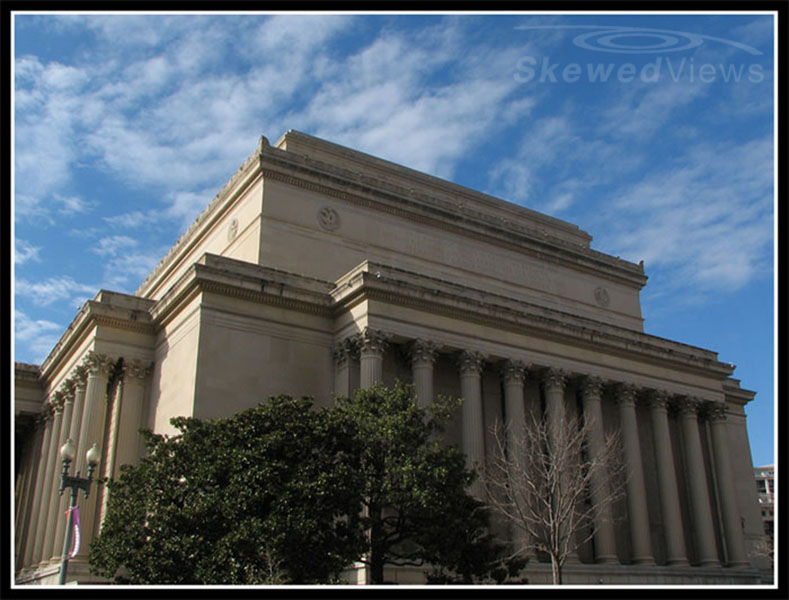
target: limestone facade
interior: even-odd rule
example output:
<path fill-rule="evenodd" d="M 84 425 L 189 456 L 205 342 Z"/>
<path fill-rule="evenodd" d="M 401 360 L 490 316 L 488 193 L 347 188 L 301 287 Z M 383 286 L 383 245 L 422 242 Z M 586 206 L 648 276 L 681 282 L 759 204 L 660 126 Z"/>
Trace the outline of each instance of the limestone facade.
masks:
<path fill-rule="evenodd" d="M 596 513 L 595 534 L 564 572 L 567 583 L 759 584 L 763 560 L 750 550 L 763 535 L 743 409 L 755 394 L 740 388 L 732 365 L 720 362 L 714 352 L 645 334 L 638 295 L 646 280 L 643 267 L 590 249 L 591 237 L 577 226 L 292 130 L 272 147 L 265 139 L 132 296 L 103 290 L 84 305 L 42 366 L 17 364 L 15 394 L 17 427 L 15 563 L 17 583 L 55 582 L 62 545 L 66 497 L 58 497 L 59 447 L 69 436 L 77 446 L 77 469 L 85 473 L 84 453 L 95 442 L 103 453 L 97 476 L 115 476 L 121 464 L 134 464 L 142 453 L 138 428 L 171 433 L 170 417 L 222 418 L 252 406 L 273 394 L 309 395 L 322 405 L 365 386 L 397 379 L 413 383 L 420 404 L 440 394 L 465 398 L 447 431 L 447 441 L 463 448 L 471 466 L 483 464 L 492 447 L 491 430 L 495 422 L 521 422 L 529 412 L 578 413 L 595 424 L 589 443 L 592 449 L 605 432 L 621 429 L 629 476 L 626 498 Z M 79 497 L 84 545 L 69 567 L 69 579 L 90 583 L 85 554 L 106 510 L 106 489 L 99 485 L 87 501 Z M 534 558 L 525 573 L 532 583 L 550 582 L 550 567 Z M 392 581 L 421 582 L 420 572 L 402 569 L 387 576 Z"/>

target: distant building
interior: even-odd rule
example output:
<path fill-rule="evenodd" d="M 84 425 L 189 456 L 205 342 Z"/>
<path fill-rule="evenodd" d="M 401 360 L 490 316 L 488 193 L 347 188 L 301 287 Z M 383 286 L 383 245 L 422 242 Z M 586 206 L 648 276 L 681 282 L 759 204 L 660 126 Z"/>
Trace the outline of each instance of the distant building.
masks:
<path fill-rule="evenodd" d="M 731 364 L 719 361 L 715 352 L 644 333 L 639 294 L 647 279 L 642 266 L 591 249 L 591 236 L 574 225 L 437 178 L 291 130 L 273 147 L 265 138 L 133 295 L 101 291 L 81 309 L 41 366 L 16 365 L 15 399 L 17 463 L 16 482 L 15 576 L 18 584 L 55 582 L 63 541 L 65 500 L 58 495 L 59 447 L 70 436 L 78 447 L 76 468 L 85 472 L 84 451 L 96 442 L 103 454 L 98 477 L 116 477 L 120 465 L 136 463 L 142 450 L 138 427 L 171 434 L 170 417 L 223 418 L 254 405 L 272 394 L 310 395 L 321 405 L 378 382 L 413 382 L 420 404 L 441 394 L 465 399 L 448 429 L 446 441 L 461 446 L 472 466 L 483 463 L 493 447 L 491 427 L 504 419 L 517 428 L 531 411 L 591 417 L 596 439 L 604 432 L 621 429 L 629 475 L 626 498 L 596 516 L 593 537 L 563 571 L 569 584 L 759 584 L 765 557 L 753 554 L 754 544 L 763 538 L 744 409 L 756 393 L 740 388 Z M 83 541 L 68 570 L 69 580 L 91 583 L 86 553 L 104 518 L 107 488 L 100 484 L 87 500 L 79 496 Z M 550 583 L 550 566 L 532 555 L 524 575 L 532 583 Z M 401 583 L 423 583 L 423 572 L 405 568 L 388 570 L 386 579 Z M 362 568 L 352 575 L 359 584 L 368 581 Z"/>
<path fill-rule="evenodd" d="M 764 527 L 764 531 L 767 536 L 772 547 L 774 536 L 774 465 L 768 465 L 754 468 L 754 474 L 756 482 L 758 496 L 759 506 Z"/>

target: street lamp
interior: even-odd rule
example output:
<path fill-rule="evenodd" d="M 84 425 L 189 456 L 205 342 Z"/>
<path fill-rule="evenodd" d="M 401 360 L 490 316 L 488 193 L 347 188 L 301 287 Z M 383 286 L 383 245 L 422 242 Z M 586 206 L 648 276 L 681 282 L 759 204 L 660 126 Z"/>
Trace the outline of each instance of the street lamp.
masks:
<path fill-rule="evenodd" d="M 61 585 L 65 584 L 70 548 L 72 540 L 72 533 L 74 517 L 73 512 L 76 505 L 79 489 L 84 490 L 86 500 L 89 495 L 93 473 L 100 460 L 100 453 L 95 443 L 87 452 L 86 457 L 88 468 L 87 478 L 81 478 L 78 471 L 75 476 L 69 476 L 69 466 L 75 456 L 75 448 L 71 439 L 67 439 L 60 451 L 62 462 L 60 493 L 61 497 L 66 487 L 71 488 L 71 494 L 68 523 L 66 531 L 58 584 Z"/>

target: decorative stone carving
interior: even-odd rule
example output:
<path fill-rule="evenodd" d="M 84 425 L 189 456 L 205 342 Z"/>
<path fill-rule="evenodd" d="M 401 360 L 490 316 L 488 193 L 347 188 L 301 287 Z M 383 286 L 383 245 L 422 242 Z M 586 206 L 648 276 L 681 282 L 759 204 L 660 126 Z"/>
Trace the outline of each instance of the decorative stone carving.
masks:
<path fill-rule="evenodd" d="M 481 352 L 470 350 L 462 350 L 458 357 L 458 361 L 461 374 L 480 374 L 486 357 Z"/>
<path fill-rule="evenodd" d="M 705 407 L 705 414 L 708 420 L 712 422 L 726 421 L 726 408 L 724 403 L 720 402 L 708 402 Z"/>
<path fill-rule="evenodd" d="M 688 396 L 680 396 L 677 400 L 675 404 L 677 411 L 682 415 L 690 415 L 697 417 L 699 411 L 702 406 L 702 402 L 696 398 Z"/>
<path fill-rule="evenodd" d="M 340 219 L 336 210 L 327 206 L 322 208 L 318 212 L 318 222 L 321 228 L 327 231 L 334 231 L 340 226 Z"/>
<path fill-rule="evenodd" d="M 367 327 L 358 335 L 360 354 L 369 354 L 382 355 L 385 351 L 387 345 L 391 337 L 390 335 L 380 330 Z"/>
<path fill-rule="evenodd" d="M 618 404 L 635 406 L 638 388 L 635 384 L 622 383 L 617 386 L 617 391 L 616 400 Z"/>
<path fill-rule="evenodd" d="M 83 365 L 90 375 L 94 375 L 98 374 L 109 377 L 114 362 L 112 358 L 104 354 L 100 354 L 90 350 L 83 361 Z"/>
<path fill-rule="evenodd" d="M 124 378 L 128 377 L 142 380 L 150 375 L 153 366 L 151 362 L 138 359 L 125 360 L 123 367 Z"/>
<path fill-rule="evenodd" d="M 81 365 L 77 365 L 73 370 L 71 378 L 74 383 L 75 389 L 84 389 L 86 385 L 87 371 L 85 367 Z"/>
<path fill-rule="evenodd" d="M 338 366 L 343 366 L 351 361 L 355 361 L 359 359 L 359 339 L 354 337 L 348 337 L 336 343 L 333 348 L 333 355 L 335 362 Z"/>
<path fill-rule="evenodd" d="M 589 397 L 600 398 L 602 394 L 602 390 L 604 383 L 602 378 L 595 376 L 583 376 L 581 379 L 581 386 L 582 392 L 585 397 Z"/>
<path fill-rule="evenodd" d="M 670 394 L 663 390 L 651 390 L 646 397 L 646 402 L 650 408 L 659 410 L 668 411 L 670 404 Z"/>
<path fill-rule="evenodd" d="M 552 367 L 544 370 L 542 377 L 543 383 L 546 388 L 558 388 L 563 390 L 567 380 L 567 372 L 562 369 Z"/>
<path fill-rule="evenodd" d="M 609 295 L 607 291 L 604 287 L 597 287 L 594 292 L 594 296 L 597 303 L 599 305 L 602 307 L 607 307 L 610 303 L 610 299 Z"/>
<path fill-rule="evenodd" d="M 65 399 L 64 395 L 61 391 L 57 390 L 50 395 L 49 404 L 54 411 L 58 412 L 62 412 Z"/>
<path fill-rule="evenodd" d="M 508 359 L 503 362 L 501 370 L 502 379 L 506 382 L 517 382 L 522 383 L 525 377 L 530 365 L 520 360 L 514 360 Z"/>
<path fill-rule="evenodd" d="M 238 231 L 239 223 L 237 218 L 232 218 L 228 226 L 227 238 L 230 243 L 236 238 Z"/>
<path fill-rule="evenodd" d="M 424 363 L 433 364 L 437 358 L 438 352 L 438 345 L 432 341 L 420 339 L 416 339 L 409 345 L 408 352 L 412 363 Z"/>
<path fill-rule="evenodd" d="M 64 403 L 73 403 L 75 394 L 75 382 L 72 378 L 68 378 L 62 383 L 60 390 L 64 398 Z"/>

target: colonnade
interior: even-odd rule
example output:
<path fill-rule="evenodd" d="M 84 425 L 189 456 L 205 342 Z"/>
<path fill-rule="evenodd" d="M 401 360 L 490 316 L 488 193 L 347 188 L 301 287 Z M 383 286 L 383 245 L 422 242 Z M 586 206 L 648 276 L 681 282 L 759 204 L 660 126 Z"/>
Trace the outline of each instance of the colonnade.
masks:
<path fill-rule="evenodd" d="M 146 381 L 151 371 L 151 363 L 135 359 L 123 359 L 89 351 L 58 388 L 50 393 L 37 420 L 32 449 L 23 467 L 22 486 L 17 499 L 16 541 L 17 571 L 30 572 L 59 563 L 62 553 L 69 493 L 59 493 L 61 465 L 60 448 L 70 437 L 76 448 L 76 457 L 70 468 L 71 475 L 87 476 L 86 452 L 95 443 L 103 458 L 94 475 L 94 483 L 87 499 L 80 493 L 78 502 L 81 536 L 80 549 L 73 562 L 86 562 L 90 544 L 98 529 L 101 517 L 99 500 L 104 491 L 95 481 L 99 477 L 116 475 L 121 464 L 134 464 L 141 453 L 141 441 L 138 430 L 143 426 L 144 394 Z M 122 384 L 122 393 L 110 394 L 111 384 Z M 118 415 L 108 423 L 109 404 Z"/>
<path fill-rule="evenodd" d="M 608 381 L 583 373 L 572 373 L 548 365 L 529 365 L 517 359 L 488 360 L 476 349 L 446 349 L 456 360 L 460 392 L 464 400 L 462 407 L 462 446 L 470 468 L 485 462 L 485 427 L 481 381 L 482 372 L 487 364 L 499 369 L 504 396 L 504 410 L 509 431 L 519 431 L 526 417 L 525 380 L 530 377 L 537 378 L 542 386 L 545 404 L 545 417 L 551 423 L 564 419 L 566 387 L 571 379 L 580 391 L 583 418 L 590 423 L 587 444 L 588 451 L 593 455 L 602 451 L 605 436 L 603 428 L 603 391 L 616 402 L 627 473 L 626 500 L 630 542 L 630 564 L 655 565 L 637 408 L 639 404 L 647 405 L 654 444 L 654 457 L 665 551 L 665 566 L 748 567 L 741 522 L 737 506 L 729 455 L 724 402 L 706 401 L 657 389 L 639 387 L 626 382 Z M 368 328 L 356 335 L 346 338 L 335 346 L 335 394 L 350 395 L 359 387 L 366 388 L 382 380 L 384 355 L 392 339 L 391 334 Z M 594 510 L 594 562 L 619 564 L 622 552 L 618 552 L 613 511 L 610 503 L 600 503 L 606 482 L 593 480 L 589 494 Z M 415 339 L 406 343 L 417 401 L 422 407 L 433 400 L 434 366 L 440 348 L 431 341 Z M 685 477 L 690 514 L 683 514 L 675 453 L 681 453 L 687 473 Z M 716 489 L 710 489 L 700 429 L 701 420 L 709 424 L 711 477 Z M 680 442 L 675 445 L 670 432 L 670 416 L 679 422 Z M 717 527 L 722 541 L 723 554 L 719 557 L 714 514 L 720 514 Z M 485 497 L 482 484 L 478 483 L 469 491 L 479 498 Z M 694 548 L 692 563 L 687 549 Z M 692 532 L 692 540 L 686 538 L 686 531 Z M 718 501 L 718 513 L 711 508 Z"/>

